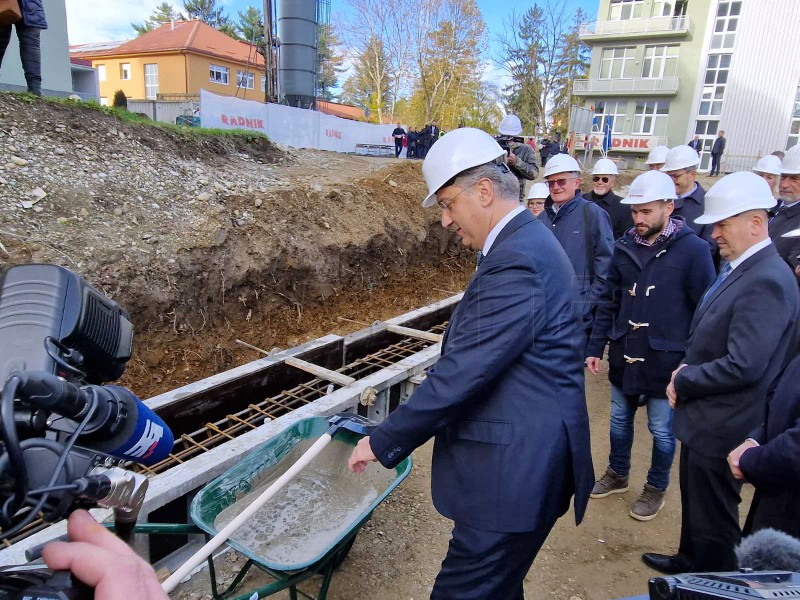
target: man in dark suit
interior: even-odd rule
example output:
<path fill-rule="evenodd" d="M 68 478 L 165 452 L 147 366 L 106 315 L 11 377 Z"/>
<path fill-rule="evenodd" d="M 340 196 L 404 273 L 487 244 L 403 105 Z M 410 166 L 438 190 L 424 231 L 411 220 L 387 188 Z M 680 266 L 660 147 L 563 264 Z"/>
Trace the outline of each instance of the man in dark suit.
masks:
<path fill-rule="evenodd" d="M 523 579 L 556 520 L 567 511 L 573 495 L 576 521 L 582 520 L 593 482 L 587 410 L 585 405 L 581 324 L 576 312 L 577 286 L 569 261 L 553 235 L 518 202 L 518 182 L 502 160 L 505 152 L 485 131 L 462 127 L 447 134 L 431 150 L 422 168 L 430 192 L 422 206 L 441 206 L 443 227 L 455 226 L 464 246 L 480 251 L 478 268 L 453 315 L 442 342 L 441 358 L 409 400 L 401 405 L 367 438 L 361 439 L 350 459 L 350 469 L 359 473 L 373 459 L 390 469 L 435 435 L 432 465 L 432 498 L 438 511 L 454 522 L 453 537 L 432 591 L 431 599 L 523 599 Z"/>
<path fill-rule="evenodd" d="M 779 184 L 780 199 L 779 204 L 769 223 L 769 231 L 780 256 L 794 269 L 798 268 L 800 251 L 800 239 L 783 235 L 800 227 L 800 146 L 796 145 L 787 152 L 782 163 Z"/>
<path fill-rule="evenodd" d="M 725 132 L 724 130 L 720 130 L 717 137 L 712 145 L 711 154 L 712 163 L 709 175 L 712 176 L 718 176 L 720 173 L 720 168 L 721 158 L 724 152 L 726 144 L 726 140 L 724 136 Z"/>
<path fill-rule="evenodd" d="M 738 480 L 745 479 L 754 485 L 756 489 L 744 529 L 745 536 L 760 529 L 771 528 L 777 529 L 800 538 L 800 385 L 800 354 L 796 356 L 777 381 L 770 394 L 767 405 L 767 415 L 763 424 L 751 433 L 750 437 L 730 453 L 728 460 L 733 476 Z"/>
<path fill-rule="evenodd" d="M 697 152 L 698 153 L 698 155 L 701 150 L 702 146 L 702 141 L 700 140 L 698 135 L 695 135 L 693 139 L 687 145 Z"/>
<path fill-rule="evenodd" d="M 718 277 L 702 298 L 692 321 L 686 356 L 673 374 L 666 393 L 674 408 L 673 431 L 681 442 L 680 471 L 682 521 L 679 553 L 673 556 L 651 553 L 643 554 L 644 562 L 657 570 L 668 573 L 736 570 L 734 548 L 741 539 L 738 509 L 741 485 L 733 476 L 727 462 L 727 455 L 763 420 L 769 386 L 784 367 L 795 342 L 787 332 L 794 331 L 800 310 L 800 296 L 795 278 L 775 250 L 767 231 L 768 210 L 776 204 L 767 183 L 755 173 L 737 172 L 724 178 L 707 193 L 705 213 L 697 219 L 701 223 L 714 223 L 713 235 L 726 262 Z"/>
<path fill-rule="evenodd" d="M 393 130 L 392 135 L 395 141 L 395 155 L 397 159 L 402 151 L 403 143 L 406 133 L 401 124 L 397 122 L 397 127 Z"/>
<path fill-rule="evenodd" d="M 591 174 L 592 178 L 592 191 L 582 194 L 584 198 L 596 204 L 608 213 L 611 222 L 614 240 L 618 240 L 626 234 L 634 225 L 630 206 L 621 204 L 622 198 L 613 191 L 619 173 L 615 163 L 611 159 L 601 158 L 595 164 Z"/>

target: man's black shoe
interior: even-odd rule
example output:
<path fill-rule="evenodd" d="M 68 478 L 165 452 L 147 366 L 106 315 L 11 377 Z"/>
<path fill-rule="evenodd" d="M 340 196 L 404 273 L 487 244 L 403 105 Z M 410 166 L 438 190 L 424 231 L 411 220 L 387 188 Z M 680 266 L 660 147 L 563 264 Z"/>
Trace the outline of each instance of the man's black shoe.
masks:
<path fill-rule="evenodd" d="M 654 553 L 643 553 L 642 558 L 643 562 L 648 566 L 662 573 L 669 574 L 676 574 L 692 572 L 692 566 L 687 559 L 680 555 L 669 555 Z"/>

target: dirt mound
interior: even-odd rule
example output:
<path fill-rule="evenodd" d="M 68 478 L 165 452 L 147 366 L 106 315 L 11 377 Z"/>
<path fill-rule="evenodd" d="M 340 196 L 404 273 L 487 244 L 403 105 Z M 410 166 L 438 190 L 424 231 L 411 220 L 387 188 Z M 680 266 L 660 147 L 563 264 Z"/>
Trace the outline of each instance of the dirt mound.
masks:
<path fill-rule="evenodd" d="M 468 278 L 470 257 L 453 235 L 436 224 L 437 212 L 421 209 L 425 188 L 418 163 L 276 147 L 263 137 L 198 135 L 134 123 L 124 123 L 112 115 L 79 106 L 0 93 L 0 264 L 45 262 L 61 264 L 77 272 L 128 309 L 136 327 L 136 352 L 125 380 L 141 395 L 159 392 L 256 357 L 234 345 L 236 334 L 262 347 L 289 346 L 311 335 L 323 335 L 337 327 L 337 315 L 363 321 L 385 318 L 447 295 L 430 288 L 459 291 Z"/>

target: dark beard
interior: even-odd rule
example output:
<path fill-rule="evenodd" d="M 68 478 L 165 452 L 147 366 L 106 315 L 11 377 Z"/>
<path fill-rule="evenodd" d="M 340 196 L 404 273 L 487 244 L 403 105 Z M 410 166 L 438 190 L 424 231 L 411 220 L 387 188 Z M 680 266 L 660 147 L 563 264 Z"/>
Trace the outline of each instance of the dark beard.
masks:
<path fill-rule="evenodd" d="M 666 221 L 663 221 L 661 224 L 655 225 L 647 230 L 641 237 L 649 240 L 650 237 L 655 235 L 659 233 L 664 229 L 666 225 Z"/>

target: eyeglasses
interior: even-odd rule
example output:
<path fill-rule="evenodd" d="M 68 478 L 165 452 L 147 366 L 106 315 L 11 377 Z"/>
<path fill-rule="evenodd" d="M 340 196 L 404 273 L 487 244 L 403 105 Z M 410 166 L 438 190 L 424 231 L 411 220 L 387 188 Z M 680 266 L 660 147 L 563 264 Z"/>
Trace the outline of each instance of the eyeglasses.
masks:
<path fill-rule="evenodd" d="M 593 176 L 593 182 L 597 183 L 598 182 L 609 183 L 610 179 L 609 177 L 603 176 Z"/>
<path fill-rule="evenodd" d="M 466 191 L 471 188 L 464 188 L 452 197 L 441 200 L 437 200 L 437 203 L 442 210 L 451 210 L 451 207 L 457 197 Z"/>
<path fill-rule="evenodd" d="M 681 177 L 686 174 L 690 172 L 691 171 L 685 170 L 684 171 L 674 172 L 667 172 L 667 175 L 674 181 L 676 181 Z"/>
<path fill-rule="evenodd" d="M 562 188 L 566 185 L 568 181 L 571 181 L 577 179 L 577 177 L 570 177 L 568 178 L 563 178 L 548 180 L 546 182 L 549 188 L 553 188 L 557 186 Z"/>
<path fill-rule="evenodd" d="M 537 200 L 535 201 L 528 201 L 527 205 L 529 207 L 544 206 L 545 202 L 544 200 Z"/>

